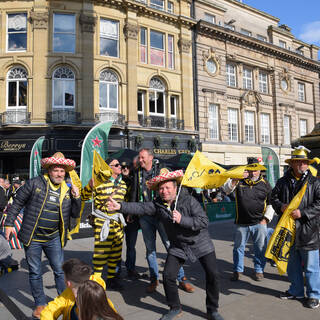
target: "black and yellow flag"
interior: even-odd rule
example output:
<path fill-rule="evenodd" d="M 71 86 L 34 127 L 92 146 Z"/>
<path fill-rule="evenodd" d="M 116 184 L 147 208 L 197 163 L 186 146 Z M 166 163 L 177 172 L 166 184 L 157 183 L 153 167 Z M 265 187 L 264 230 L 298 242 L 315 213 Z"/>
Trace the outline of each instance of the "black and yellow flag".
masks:
<path fill-rule="evenodd" d="M 94 150 L 93 161 L 92 176 L 94 180 L 94 187 L 96 187 L 110 178 L 112 174 L 112 170 L 106 163 L 102 158 L 99 153 Z"/>
<path fill-rule="evenodd" d="M 287 270 L 287 266 L 289 257 L 289 251 L 293 244 L 294 244 L 296 228 L 295 221 L 290 215 L 292 211 L 298 208 L 305 193 L 307 185 L 307 181 L 299 192 L 295 196 L 290 203 L 282 215 L 280 220 L 277 225 L 269 241 L 265 255 L 266 258 L 271 259 L 276 263 L 280 275 L 285 274 Z"/>

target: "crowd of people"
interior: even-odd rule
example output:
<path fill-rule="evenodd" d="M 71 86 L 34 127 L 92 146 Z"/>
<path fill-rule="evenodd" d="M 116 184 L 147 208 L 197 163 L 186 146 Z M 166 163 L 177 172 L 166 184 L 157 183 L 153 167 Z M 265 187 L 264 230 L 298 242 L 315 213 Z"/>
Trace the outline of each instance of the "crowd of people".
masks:
<path fill-rule="evenodd" d="M 157 230 L 167 252 L 167 256 L 163 272 L 163 285 L 169 310 L 160 320 L 178 319 L 183 313 L 179 297 L 179 289 L 193 294 L 194 288 L 185 275 L 183 265 L 188 260 L 192 262 L 199 260 L 204 270 L 206 278 L 206 311 L 208 320 L 222 320 L 223 316 L 218 312 L 220 283 L 214 245 L 208 231 L 209 219 L 200 203 L 207 196 L 210 202 L 236 200 L 236 216 L 235 220 L 232 281 L 240 281 L 244 270 L 244 254 L 248 238 L 252 237 L 254 252 L 254 281 L 264 281 L 265 253 L 270 236 L 268 226 L 276 212 L 279 219 L 295 195 L 304 187 L 303 198 L 299 207 L 290 213 L 296 224 L 295 244 L 290 250 L 288 262 L 288 277 L 291 284 L 288 290 L 280 295 L 281 299 L 305 299 L 304 284 L 304 274 L 306 283 L 306 306 L 313 309 L 319 307 L 320 291 L 319 233 L 320 219 L 320 188 L 319 179 L 312 176 L 308 167 L 311 162 L 306 149 L 298 148 L 292 151 L 291 158 L 286 160 L 290 167 L 273 189 L 261 173 L 257 158 L 249 158 L 247 169 L 243 179 L 230 179 L 221 187 L 210 194 L 202 192 L 201 198 L 197 197 L 198 192 L 179 187 L 183 174 L 183 170 L 170 171 L 154 159 L 152 150 L 145 148 L 140 150 L 137 158 L 119 163 L 119 159 L 109 158 L 105 160 L 113 174 L 105 177 L 104 183 L 96 185 L 93 178 L 80 190 L 72 181 L 66 182 L 67 173 L 75 168 L 75 162 L 59 152 L 40 161 L 45 174 L 27 181 L 23 186 L 19 179 L 15 179 L 12 189 L 4 179 L 0 179 L 0 212 L 3 216 L 4 233 L 1 240 L 9 241 L 16 231 L 14 225 L 20 215 L 22 223 L 17 238 L 22 242 L 29 272 L 29 281 L 35 305 L 32 315 L 34 319 L 57 319 L 61 315 L 68 320 L 89 320 L 122 319 L 107 296 L 104 289 L 123 290 L 121 279 L 122 244 L 125 238 L 127 250 L 124 259 L 128 277 L 135 280 L 146 276 L 136 271 L 136 240 L 141 227 L 149 270 L 149 282 L 145 290 L 150 294 L 156 291 L 159 284 L 159 267 L 157 261 L 156 238 Z M 82 202 L 93 198 L 93 210 L 88 219 L 94 230 L 94 245 L 92 267 L 75 258 L 64 261 L 63 249 L 66 244 L 71 218 L 79 218 Z M 42 251 L 46 256 L 52 268 L 58 297 L 48 303 L 43 289 L 41 265 Z M 11 258 L 10 250 L 0 250 L 0 266 L 7 269 L 18 268 L 18 262 Z M 105 282 L 102 278 L 103 272 L 107 274 Z"/>

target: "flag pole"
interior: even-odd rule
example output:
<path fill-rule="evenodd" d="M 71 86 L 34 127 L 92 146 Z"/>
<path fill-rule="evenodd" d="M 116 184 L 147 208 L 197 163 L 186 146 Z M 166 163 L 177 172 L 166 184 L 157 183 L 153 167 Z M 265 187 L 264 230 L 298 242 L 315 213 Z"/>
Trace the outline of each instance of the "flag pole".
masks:
<path fill-rule="evenodd" d="M 176 210 L 178 200 L 182 186 L 182 182 L 179 187 L 178 192 L 177 194 L 175 203 L 174 210 Z"/>

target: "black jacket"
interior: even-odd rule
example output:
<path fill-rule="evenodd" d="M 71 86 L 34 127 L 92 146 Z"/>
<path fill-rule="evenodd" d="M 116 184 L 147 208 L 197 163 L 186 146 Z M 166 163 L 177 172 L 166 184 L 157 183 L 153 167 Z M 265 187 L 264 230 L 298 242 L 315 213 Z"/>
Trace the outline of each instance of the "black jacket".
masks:
<path fill-rule="evenodd" d="M 264 216 L 266 209 L 267 205 L 270 205 L 270 201 L 271 193 L 272 189 L 268 181 L 263 178 L 261 178 L 255 182 L 248 179 L 244 179 L 240 180 L 235 190 L 236 200 L 236 216 L 235 223 L 242 225 L 254 225 L 260 223 Z"/>
<path fill-rule="evenodd" d="M 26 182 L 23 188 L 19 188 L 13 202 L 8 211 L 8 215 L 4 226 L 12 226 L 17 216 L 22 208 L 25 207 L 22 224 L 18 237 L 22 241 L 25 246 L 29 246 L 32 240 L 33 236 L 35 230 L 45 202 L 48 196 L 49 184 L 43 176 L 39 176 Z M 68 188 L 64 181 L 61 185 L 61 193 L 64 197 L 60 206 L 60 234 L 62 247 L 67 243 L 67 234 L 70 224 L 70 217 L 75 218 L 79 217 L 81 205 L 81 198 L 75 199 L 72 196 L 69 187 Z"/>
<path fill-rule="evenodd" d="M 5 190 L 1 185 L 0 187 L 0 213 L 2 213 L 2 211 L 3 211 L 7 204 L 7 199 L 8 201 Z"/>
<path fill-rule="evenodd" d="M 159 197 L 151 202 L 139 203 L 135 202 L 127 203 L 125 202 L 121 203 L 121 212 L 139 215 L 154 215 L 162 221 L 170 243 L 169 253 L 186 260 L 188 257 L 192 260 L 195 258 L 199 258 L 208 254 L 214 250 L 213 243 L 209 235 L 208 228 L 209 219 L 203 209 L 197 200 L 191 196 L 186 192 L 182 192 L 179 197 L 177 205 L 177 209 L 181 214 L 182 216 L 180 224 L 173 222 L 171 213 L 167 208 Z"/>
<path fill-rule="evenodd" d="M 295 240 L 296 248 L 299 248 L 307 250 L 314 250 L 318 249 L 320 245 L 319 240 L 320 207 L 320 180 L 312 176 L 311 172 L 308 170 L 307 174 L 304 179 L 300 182 L 295 179 L 292 173 L 292 170 L 288 170 L 284 176 L 278 180 L 276 185 L 272 192 L 271 201 L 273 208 L 280 217 L 282 214 L 281 208 L 283 204 L 288 204 L 298 192 L 301 188 L 304 182 L 309 181 L 304 195 L 299 206 L 302 217 L 300 219 L 296 219 L 296 231 Z"/>

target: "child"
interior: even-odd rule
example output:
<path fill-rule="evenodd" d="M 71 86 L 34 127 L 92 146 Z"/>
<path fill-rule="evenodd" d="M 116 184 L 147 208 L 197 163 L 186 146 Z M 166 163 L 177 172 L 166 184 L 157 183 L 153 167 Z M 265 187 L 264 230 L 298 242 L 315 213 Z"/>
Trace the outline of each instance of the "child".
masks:
<path fill-rule="evenodd" d="M 42 320 L 54 320 L 58 319 L 63 314 L 62 320 L 74 320 L 78 319 L 77 313 L 77 309 L 75 303 L 75 298 L 77 295 L 77 291 L 79 286 L 86 281 L 90 279 L 98 283 L 105 289 L 106 287 L 104 280 L 100 277 L 92 275 L 92 268 L 88 265 L 80 260 L 75 258 L 67 260 L 63 265 L 62 268 L 64 272 L 65 281 L 67 288 L 57 297 L 52 301 L 42 310 L 40 318 Z M 112 309 L 116 312 L 112 303 L 109 299 L 108 302 Z"/>
<path fill-rule="evenodd" d="M 81 284 L 78 288 L 76 301 L 79 311 L 79 320 L 123 320 L 123 318 L 112 309 L 109 304 L 107 298 L 105 291 L 101 285 L 96 282 L 88 280 Z"/>

